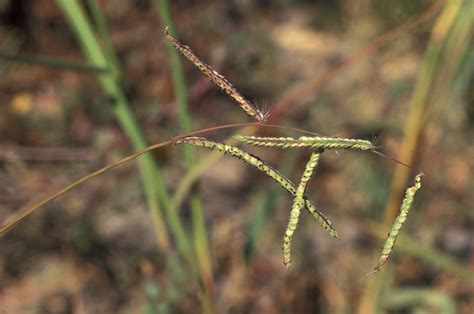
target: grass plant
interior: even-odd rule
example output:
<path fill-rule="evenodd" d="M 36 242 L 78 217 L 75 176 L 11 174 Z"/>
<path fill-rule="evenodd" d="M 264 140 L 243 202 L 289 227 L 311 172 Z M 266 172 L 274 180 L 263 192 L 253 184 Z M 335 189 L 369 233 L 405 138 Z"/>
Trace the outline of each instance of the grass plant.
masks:
<path fill-rule="evenodd" d="M 427 121 L 426 113 L 431 94 L 434 84 L 440 61 L 446 48 L 458 45 L 464 47 L 454 51 L 460 53 L 467 48 L 455 42 L 449 42 L 449 33 L 453 30 L 465 35 L 473 17 L 464 12 L 473 6 L 452 0 L 437 1 L 423 15 L 380 37 L 318 78 L 312 81 L 274 106 L 272 117 L 241 95 L 226 78 L 199 59 L 189 47 L 177 40 L 168 1 L 156 0 L 167 42 L 174 92 L 178 109 L 178 118 L 184 134 L 176 136 L 162 142 L 148 146 L 121 87 L 121 69 L 107 30 L 107 23 L 95 0 L 87 0 L 93 23 L 88 18 L 78 0 L 56 0 L 67 18 L 87 58 L 87 63 L 78 63 L 33 56 L 16 56 L 0 53 L 0 58 L 86 72 L 96 75 L 105 94 L 112 100 L 111 109 L 136 152 L 83 177 L 32 205 L 18 211 L 0 227 L 0 238 L 6 234 L 19 223 L 40 208 L 85 182 L 126 162 L 137 159 L 147 201 L 160 250 L 166 254 L 175 240 L 179 251 L 186 261 L 185 266 L 176 261 L 178 270 L 192 273 L 193 285 L 198 291 L 203 312 L 214 312 L 213 303 L 215 285 L 204 212 L 199 194 L 195 191 L 189 192 L 200 176 L 220 158 L 223 153 L 254 167 L 258 172 L 269 177 L 292 195 L 293 199 L 287 227 L 283 239 L 283 262 L 288 268 L 291 263 L 291 242 L 299 220 L 301 208 L 305 208 L 333 238 L 339 237 L 330 220 L 318 210 L 307 194 L 307 186 L 318 163 L 325 150 L 345 150 L 366 151 L 380 154 L 372 142 L 362 139 L 328 137 L 307 133 L 300 137 L 262 137 L 251 135 L 258 129 L 302 130 L 266 123 L 282 113 L 294 102 L 309 94 L 341 69 L 370 54 L 406 30 L 412 30 L 432 16 L 444 5 L 443 9 L 435 24 L 414 90 L 399 159 L 410 164 L 416 163 L 416 152 Z M 472 271 L 457 262 L 453 258 L 434 249 L 427 249 L 407 235 L 399 233 L 412 206 L 415 194 L 421 186 L 421 173 L 416 176 L 414 185 L 405 190 L 406 181 L 411 174 L 410 167 L 399 166 L 395 172 L 385 213 L 384 222 L 386 226 L 394 220 L 375 269 L 368 274 L 375 274 L 385 265 L 392 254 L 398 236 L 397 251 L 415 256 L 430 264 L 437 265 L 469 282 L 474 277 Z M 188 59 L 209 79 L 231 97 L 246 114 L 258 122 L 250 123 L 221 125 L 194 131 L 187 95 L 188 91 L 178 52 Z M 394 291 L 394 300 L 387 300 L 383 294 L 390 288 L 386 282 L 382 283 L 391 274 L 389 269 L 385 274 L 371 277 L 368 281 L 357 309 L 359 313 L 377 312 L 380 308 L 393 309 L 415 302 L 417 298 L 423 299 L 424 304 L 436 304 L 437 300 L 442 300 L 439 307 L 455 313 L 450 297 L 429 291 L 400 290 Z M 310 148 L 311 154 L 299 183 L 295 184 L 278 170 L 269 165 L 266 161 L 235 146 L 238 142 L 247 145 L 294 150 L 301 148 Z M 147 153 L 171 144 L 185 144 L 183 157 L 187 170 L 185 177 L 181 180 L 173 197 L 168 193 L 163 175 L 157 162 Z M 249 226 L 246 253 L 255 250 L 262 227 L 273 214 L 268 208 L 274 204 L 275 195 L 272 191 L 263 197 L 260 208 Z M 237 129 L 242 135 L 235 134 L 223 143 L 215 142 L 199 136 L 225 129 Z M 188 196 L 190 200 L 192 232 L 189 232 L 177 212 Z M 368 233 L 381 239 L 386 232 L 378 223 L 368 223 Z M 217 151 L 198 162 L 193 146 Z M 150 308 L 154 308 L 155 295 L 150 294 Z M 456 64 L 452 64 L 451 75 L 455 75 Z M 403 190 L 406 195 L 400 207 Z M 168 234 L 168 227 L 173 239 Z"/>

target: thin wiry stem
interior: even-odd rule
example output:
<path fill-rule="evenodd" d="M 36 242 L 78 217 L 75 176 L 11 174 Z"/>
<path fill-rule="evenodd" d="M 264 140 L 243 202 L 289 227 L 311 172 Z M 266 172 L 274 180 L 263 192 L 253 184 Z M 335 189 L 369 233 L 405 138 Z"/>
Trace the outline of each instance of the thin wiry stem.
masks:
<path fill-rule="evenodd" d="M 163 142 L 152 145 L 122 159 L 105 166 L 83 177 L 61 189 L 44 198 L 40 201 L 30 206 L 27 206 L 15 213 L 0 229 L 0 238 L 4 236 L 9 231 L 19 223 L 40 208 L 67 192 L 73 189 L 86 181 L 95 177 L 122 164 L 132 160 L 150 151 L 168 145 L 173 142 L 189 136 L 211 132 L 216 130 L 255 125 L 259 125 L 255 123 L 245 123 L 243 124 L 232 124 L 219 126 L 203 129 L 185 134 L 180 136 L 177 136 Z"/>

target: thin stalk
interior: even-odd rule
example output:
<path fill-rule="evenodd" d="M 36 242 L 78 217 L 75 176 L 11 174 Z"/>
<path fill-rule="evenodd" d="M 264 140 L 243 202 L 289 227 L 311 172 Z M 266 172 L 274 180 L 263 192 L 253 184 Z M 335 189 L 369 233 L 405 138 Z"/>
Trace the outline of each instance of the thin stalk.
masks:
<path fill-rule="evenodd" d="M 214 282 L 213 281 L 212 266 L 206 229 L 205 218 L 202 203 L 198 194 L 195 191 L 191 196 L 191 209 L 193 240 L 195 252 L 201 278 L 204 284 L 209 300 L 208 305 L 212 299 Z M 174 48 L 167 42 L 165 44 L 170 58 L 171 66 L 171 70 L 176 101 L 178 105 L 179 121 L 181 126 L 185 132 L 189 132 L 192 128 L 192 119 L 189 110 L 188 92 L 180 57 Z M 170 33 L 174 35 L 174 24 L 172 19 L 168 0 L 157 0 L 162 26 L 164 28 L 168 27 Z M 184 150 L 185 163 L 188 170 L 194 167 L 196 159 L 195 153 L 193 147 L 185 145 Z"/>
<path fill-rule="evenodd" d="M 115 162 L 109 164 L 79 179 L 38 201 L 19 210 L 11 217 L 6 219 L 4 224 L 0 228 L 0 238 L 7 234 L 12 229 L 26 218 L 35 212 L 35 211 L 83 183 L 118 166 L 141 156 L 155 149 L 165 146 L 189 136 L 207 133 L 218 130 L 224 129 L 235 128 L 252 125 L 253 124 L 246 124 L 232 124 L 212 127 L 195 131 L 179 136 L 174 137 L 167 140 L 144 148 L 133 154 L 127 156 Z"/>
<path fill-rule="evenodd" d="M 85 176 L 66 186 L 30 206 L 25 207 L 16 212 L 13 217 L 6 219 L 6 223 L 4 223 L 0 229 L 0 238 L 2 237 L 22 221 L 40 208 L 83 183 L 124 163 L 132 160 L 150 151 L 169 144 L 173 142 L 169 140 L 164 142 L 152 145 L 138 152 L 128 156 L 116 162 L 114 162 L 95 171 Z"/>

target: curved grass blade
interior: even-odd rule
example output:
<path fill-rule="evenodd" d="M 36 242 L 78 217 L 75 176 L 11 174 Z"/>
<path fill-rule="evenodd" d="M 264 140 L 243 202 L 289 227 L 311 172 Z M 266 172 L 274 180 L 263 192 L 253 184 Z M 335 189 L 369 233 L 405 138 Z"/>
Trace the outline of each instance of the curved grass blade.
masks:
<path fill-rule="evenodd" d="M 283 249 L 283 262 L 286 267 L 289 268 L 291 264 L 291 239 L 297 227 L 298 222 L 301 209 L 304 205 L 304 196 L 306 189 L 308 183 L 318 163 L 321 151 L 317 151 L 312 153 L 310 158 L 307 163 L 299 184 L 296 190 L 295 197 L 293 202 L 289 220 L 287 227 L 284 234 L 282 251 Z"/>
<path fill-rule="evenodd" d="M 201 137 L 188 137 L 175 142 L 177 144 L 184 143 L 213 150 L 221 151 L 239 159 L 265 173 L 291 194 L 296 197 L 297 189 L 293 183 L 278 171 L 274 169 L 259 158 L 248 153 L 236 147 L 226 144 L 214 142 Z M 339 238 L 339 235 L 332 225 L 331 221 L 323 215 L 305 195 L 304 197 L 303 197 L 306 208 L 328 233 L 335 238 Z"/>
<path fill-rule="evenodd" d="M 208 65 L 200 60 L 189 47 L 181 43 L 169 33 L 168 28 L 165 28 L 165 35 L 168 41 L 185 57 L 190 61 L 209 79 L 238 103 L 245 113 L 251 117 L 256 119 L 260 122 L 264 122 L 269 116 L 260 110 L 253 104 L 241 95 L 227 79 Z"/>
<path fill-rule="evenodd" d="M 287 148 L 309 148 L 326 150 L 331 149 L 360 150 L 362 151 L 367 150 L 375 150 L 375 146 L 370 141 L 359 139 L 351 139 L 331 137 L 311 137 L 303 136 L 296 139 L 289 137 L 266 137 L 244 136 L 239 135 L 234 138 L 245 144 L 257 146 Z"/>
<path fill-rule="evenodd" d="M 379 260 L 377 266 L 370 272 L 366 275 L 372 275 L 380 271 L 381 267 L 388 261 L 392 252 L 396 240 L 401 228 L 406 220 L 409 211 L 413 202 L 414 197 L 416 192 L 421 186 L 421 177 L 423 176 L 422 172 L 415 177 L 415 181 L 412 187 L 407 188 L 400 210 L 400 214 L 396 219 L 392 227 L 382 249 L 382 253 Z"/>

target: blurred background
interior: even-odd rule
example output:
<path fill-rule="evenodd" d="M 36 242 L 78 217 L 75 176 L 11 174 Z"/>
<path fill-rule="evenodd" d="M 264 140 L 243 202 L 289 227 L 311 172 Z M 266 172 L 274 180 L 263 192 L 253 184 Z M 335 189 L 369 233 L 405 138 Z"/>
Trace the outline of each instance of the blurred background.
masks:
<path fill-rule="evenodd" d="M 189 131 L 223 124 L 252 122 L 235 103 L 164 42 L 164 26 L 228 79 L 247 98 L 272 111 L 269 123 L 299 128 L 325 135 L 367 139 L 376 142 L 381 152 L 414 166 L 412 170 L 369 152 L 326 151 L 306 192 L 332 221 L 342 239 L 333 239 L 303 210 L 292 244 L 293 267 L 287 271 L 282 262 L 281 244 L 293 198 L 265 175 L 231 157 L 198 148 L 169 145 L 94 178 L 37 211 L 0 239 L 0 313 L 441 313 L 472 313 L 474 306 L 474 193 L 473 169 L 474 95 L 473 2 L 460 0 L 346 1 L 259 0 L 205 1 L 126 0 L 122 1 L 83 0 L 0 0 L 0 223 L 5 224 L 17 211 L 85 175 L 146 146 Z M 376 265 L 381 247 L 398 211 L 405 188 L 411 184 L 418 168 L 424 171 L 423 185 L 398 239 L 392 257 L 376 276 L 364 276 Z M 310 151 L 244 147 L 298 182 Z M 296 136 L 300 134 L 277 129 L 248 127 L 207 133 L 206 138 L 231 143 L 231 134 Z"/>

